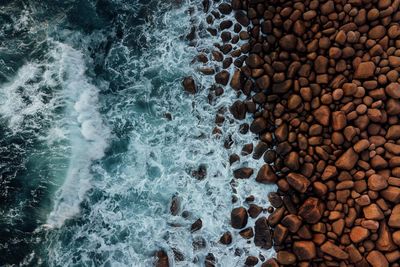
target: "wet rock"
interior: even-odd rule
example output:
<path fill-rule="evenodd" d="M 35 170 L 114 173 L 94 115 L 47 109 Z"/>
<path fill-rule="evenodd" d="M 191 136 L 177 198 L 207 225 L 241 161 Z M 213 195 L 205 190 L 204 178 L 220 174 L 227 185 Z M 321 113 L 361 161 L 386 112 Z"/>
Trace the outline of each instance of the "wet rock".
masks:
<path fill-rule="evenodd" d="M 238 229 L 244 228 L 246 226 L 248 218 L 248 215 L 246 209 L 242 207 L 238 207 L 238 208 L 233 209 L 231 213 L 231 224 L 233 228 Z"/>
<path fill-rule="evenodd" d="M 320 203 L 319 199 L 313 197 L 309 197 L 303 204 L 300 208 L 299 211 L 298 215 L 304 219 L 307 223 L 312 223 L 310 224 L 316 223 L 321 219 L 323 211 L 322 203 Z"/>
<path fill-rule="evenodd" d="M 232 243 L 232 234 L 229 232 L 225 232 L 221 237 L 220 239 L 220 243 L 225 244 L 223 245 L 228 245 Z"/>
<path fill-rule="evenodd" d="M 277 260 L 280 264 L 285 265 L 289 265 L 294 266 L 294 265 L 296 262 L 296 256 L 294 254 L 287 251 L 279 251 L 277 254 Z"/>
<path fill-rule="evenodd" d="M 231 112 L 235 119 L 241 120 L 245 119 L 246 115 L 246 106 L 242 101 L 238 100 L 233 103 L 233 104 L 230 108 L 230 112 Z"/>
<path fill-rule="evenodd" d="M 202 227 L 202 220 L 200 219 L 196 220 L 191 226 L 191 232 L 194 232 L 200 230 Z"/>
<path fill-rule="evenodd" d="M 155 257 L 156 255 L 156 262 L 155 266 L 158 267 L 169 267 L 169 262 L 168 255 L 163 251 L 157 251 Z"/>
<path fill-rule="evenodd" d="M 175 216 L 178 215 L 178 214 L 180 210 L 180 198 L 177 196 L 173 196 L 171 201 L 170 210 L 171 214 Z"/>
<path fill-rule="evenodd" d="M 388 224 L 390 227 L 395 228 L 400 228 L 400 204 L 397 204 L 392 210 L 392 212 L 389 219 Z"/>
<path fill-rule="evenodd" d="M 243 168 L 236 169 L 234 172 L 234 177 L 240 179 L 246 179 L 250 177 L 253 173 L 253 169 L 248 167 L 241 167 Z"/>
<path fill-rule="evenodd" d="M 254 241 L 255 245 L 260 247 L 264 249 L 270 249 L 272 246 L 272 239 L 270 230 L 268 224 L 268 220 L 264 217 L 260 217 L 255 223 L 255 232 Z"/>
<path fill-rule="evenodd" d="M 267 126 L 267 121 L 262 117 L 258 117 L 251 123 L 250 127 L 250 131 L 256 134 L 258 134 L 266 130 Z"/>
<path fill-rule="evenodd" d="M 388 267 L 389 265 L 389 264 L 385 256 L 380 252 L 376 250 L 373 250 L 368 254 L 366 258 L 369 264 L 373 267 Z"/>
<path fill-rule="evenodd" d="M 193 78 L 193 77 L 189 76 L 191 77 L 185 77 L 183 81 L 183 86 L 185 91 L 191 94 L 195 94 L 196 92 L 196 87 L 195 82 Z"/>
<path fill-rule="evenodd" d="M 297 257 L 298 260 L 300 261 L 304 261 L 304 260 L 308 261 L 314 259 L 316 256 L 316 249 L 315 244 L 311 241 L 295 241 L 293 247 L 293 251 Z"/>
<path fill-rule="evenodd" d="M 277 177 L 269 164 L 264 164 L 260 169 L 258 172 L 256 179 L 256 181 L 260 183 L 267 184 L 273 183 L 277 181 Z"/>
<path fill-rule="evenodd" d="M 253 256 L 249 256 L 246 258 L 245 265 L 248 266 L 253 266 L 257 265 L 257 264 L 259 261 L 257 257 Z"/>
<path fill-rule="evenodd" d="M 229 76 L 230 76 L 229 72 L 225 70 L 224 70 L 220 72 L 215 75 L 215 79 L 216 83 L 224 85 L 227 85 L 229 80 Z"/>
<path fill-rule="evenodd" d="M 282 49 L 289 51 L 293 51 L 296 49 L 297 45 L 297 39 L 293 34 L 289 34 L 284 36 L 279 40 L 279 44 Z"/>
<path fill-rule="evenodd" d="M 321 251 L 333 257 L 338 259 L 345 260 L 349 258 L 349 257 L 348 253 L 347 253 L 339 247 L 330 241 L 327 241 L 320 247 Z"/>
<path fill-rule="evenodd" d="M 287 176 L 287 181 L 291 187 L 292 187 L 297 191 L 301 193 L 305 193 L 307 190 L 311 183 L 306 177 L 300 174 L 296 173 L 289 173 Z"/>

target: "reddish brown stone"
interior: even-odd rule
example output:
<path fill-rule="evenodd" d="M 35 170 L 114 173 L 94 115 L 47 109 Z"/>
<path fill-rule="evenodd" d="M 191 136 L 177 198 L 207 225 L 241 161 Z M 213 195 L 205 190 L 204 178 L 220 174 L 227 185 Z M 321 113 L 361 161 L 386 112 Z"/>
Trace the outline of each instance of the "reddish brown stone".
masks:
<path fill-rule="evenodd" d="M 295 241 L 293 245 L 293 251 L 297 257 L 298 260 L 302 261 L 306 260 L 308 261 L 314 259 L 316 256 L 316 248 L 313 242 L 311 241 Z"/>
<path fill-rule="evenodd" d="M 246 226 L 248 218 L 248 215 L 246 209 L 242 207 L 238 207 L 238 208 L 233 209 L 231 213 L 231 224 L 233 228 L 240 229 Z"/>
<path fill-rule="evenodd" d="M 333 257 L 338 259 L 345 260 L 349 258 L 349 257 L 348 253 L 347 253 L 339 247 L 330 241 L 327 241 L 320 247 L 321 251 Z"/>
<path fill-rule="evenodd" d="M 322 204 L 320 203 L 319 199 L 311 197 L 310 196 L 303 204 L 300 208 L 298 213 L 307 223 L 311 223 L 312 224 L 318 222 L 322 216 L 323 210 Z"/>
<path fill-rule="evenodd" d="M 277 181 L 277 177 L 275 174 L 275 173 L 269 164 L 264 164 L 260 169 L 257 175 L 256 180 L 256 181 L 260 183 L 267 184 L 273 183 Z"/>
<path fill-rule="evenodd" d="M 306 192 L 311 183 L 306 177 L 300 174 L 296 173 L 289 173 L 287 176 L 287 181 L 291 187 L 292 187 L 297 191 L 304 193 Z"/>

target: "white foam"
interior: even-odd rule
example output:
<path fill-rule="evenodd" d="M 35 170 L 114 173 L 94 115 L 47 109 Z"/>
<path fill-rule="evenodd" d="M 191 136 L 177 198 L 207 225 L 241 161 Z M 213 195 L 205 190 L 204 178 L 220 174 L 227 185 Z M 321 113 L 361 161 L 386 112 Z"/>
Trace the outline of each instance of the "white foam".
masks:
<path fill-rule="evenodd" d="M 49 215 L 47 220 L 47 224 L 56 227 L 62 226 L 65 220 L 71 218 L 79 213 L 79 208 L 80 204 L 84 199 L 86 193 L 91 187 L 91 181 L 92 175 L 90 169 L 93 161 L 100 159 L 104 156 L 104 152 L 107 147 L 107 140 L 110 134 L 109 129 L 104 125 L 100 114 L 98 110 L 98 89 L 89 82 L 85 74 L 86 68 L 84 59 L 82 54 L 78 51 L 65 44 L 60 43 L 56 43 L 55 53 L 61 55 L 59 58 L 60 69 L 58 75 L 58 79 L 62 86 L 63 100 L 67 103 L 66 108 L 66 115 L 69 123 L 68 128 L 71 145 L 71 152 L 69 165 L 67 174 L 62 185 L 56 193 L 53 209 Z"/>

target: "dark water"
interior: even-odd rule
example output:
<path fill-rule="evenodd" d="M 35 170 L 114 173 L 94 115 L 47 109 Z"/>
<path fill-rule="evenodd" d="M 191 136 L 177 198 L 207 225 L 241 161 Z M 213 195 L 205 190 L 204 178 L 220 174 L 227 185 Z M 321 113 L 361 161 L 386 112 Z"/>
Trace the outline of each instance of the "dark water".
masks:
<path fill-rule="evenodd" d="M 241 262 L 233 257 L 234 246 L 227 248 L 216 243 L 220 235 L 229 229 L 229 212 L 232 207 L 231 170 L 225 163 L 229 153 L 222 148 L 223 140 L 211 137 L 215 111 L 230 102 L 234 96 L 228 93 L 212 107 L 207 101 L 207 90 L 213 78 L 197 76 L 191 61 L 198 51 L 209 50 L 215 40 L 200 31 L 201 38 L 194 42 L 186 38 L 192 27 L 204 20 L 201 1 L 77 0 L 58 0 L 34 1 L 2 0 L 0 4 L 0 260 L 0 266 L 152 266 L 154 251 L 164 249 L 169 255 L 173 266 L 200 266 L 205 256 L 211 252 L 219 258 L 221 266 L 235 266 Z M 181 80 L 184 75 L 194 75 L 205 87 L 195 98 L 182 93 Z M 186 211 L 187 217 L 170 215 L 169 208 L 171 198 L 177 194 L 181 200 L 181 211 Z M 191 173 L 201 165 L 207 167 L 207 177 L 203 180 L 194 179 Z M 202 218 L 204 226 L 199 233 L 191 233 L 189 227 L 197 218 Z M 225 126 L 225 133 L 232 132 L 234 140 L 239 144 L 249 138 L 236 135 L 235 126 Z M 174 260 L 174 250 L 183 254 L 184 261 Z M 196 248 L 192 243 L 203 239 L 206 247 Z M 257 252 L 252 246 L 240 241 L 237 245 Z M 243 185 L 243 194 L 249 191 L 250 182 Z M 253 193 L 267 195 L 265 188 Z M 165 118 L 166 113 L 172 114 L 172 121 Z"/>

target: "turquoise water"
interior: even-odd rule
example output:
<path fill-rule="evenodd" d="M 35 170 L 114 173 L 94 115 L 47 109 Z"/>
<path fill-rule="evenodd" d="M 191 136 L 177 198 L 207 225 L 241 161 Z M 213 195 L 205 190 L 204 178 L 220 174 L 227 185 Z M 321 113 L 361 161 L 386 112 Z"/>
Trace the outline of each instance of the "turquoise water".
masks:
<path fill-rule="evenodd" d="M 201 1 L 76 0 L 54 1 L 2 1 L 0 11 L 0 153 L 1 157 L 0 220 L 0 265 L 5 266 L 17 265 L 26 266 L 151 266 L 154 261 L 154 251 L 161 249 L 166 251 L 173 266 L 201 266 L 207 253 L 213 253 L 221 266 L 239 266 L 244 257 L 233 256 L 236 247 L 244 248 L 256 255 L 261 252 L 253 246 L 238 238 L 234 245 L 227 247 L 218 244 L 219 237 L 229 229 L 229 210 L 241 203 L 248 193 L 259 196 L 258 201 L 265 204 L 269 188 L 254 187 L 252 180 L 239 184 L 239 202 L 232 205 L 231 169 L 227 162 L 230 153 L 223 148 L 224 139 L 229 133 L 238 145 L 231 149 L 240 151 L 240 144 L 253 140 L 250 135 L 243 136 L 237 133 L 238 124 L 226 122 L 223 128 L 224 136 L 216 139 L 212 134 L 216 110 L 231 103 L 235 93 L 228 91 L 211 106 L 208 101 L 208 93 L 214 78 L 197 74 L 193 58 L 200 51 L 209 51 L 216 39 L 206 34 L 200 25 L 205 19 Z M 203 85 L 196 96 L 187 95 L 182 91 L 181 80 L 185 75 L 194 75 L 198 83 Z M 172 196 L 178 196 L 181 202 L 179 215 L 175 216 L 169 212 Z M 190 42 L 186 37 L 193 25 L 198 25 L 201 38 Z M 191 234 L 190 225 L 199 218 L 203 220 L 203 229 Z M 208 171 L 205 179 L 197 179 L 192 175 L 200 166 Z M 174 259 L 174 251 L 183 254 L 183 259 Z M 203 239 L 204 247 L 193 246 Z M 245 160 L 241 164 L 260 164 Z"/>

